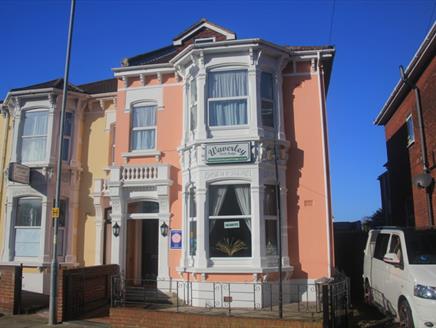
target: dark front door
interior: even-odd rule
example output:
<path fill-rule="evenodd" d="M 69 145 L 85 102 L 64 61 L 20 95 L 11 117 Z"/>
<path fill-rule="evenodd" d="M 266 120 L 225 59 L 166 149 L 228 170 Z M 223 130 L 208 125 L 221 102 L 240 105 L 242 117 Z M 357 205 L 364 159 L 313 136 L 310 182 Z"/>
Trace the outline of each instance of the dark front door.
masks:
<path fill-rule="evenodd" d="M 158 269 L 158 241 L 159 233 L 158 220 L 154 219 L 149 219 L 147 220 L 143 220 L 142 229 L 142 279 L 154 279 L 157 277 Z"/>

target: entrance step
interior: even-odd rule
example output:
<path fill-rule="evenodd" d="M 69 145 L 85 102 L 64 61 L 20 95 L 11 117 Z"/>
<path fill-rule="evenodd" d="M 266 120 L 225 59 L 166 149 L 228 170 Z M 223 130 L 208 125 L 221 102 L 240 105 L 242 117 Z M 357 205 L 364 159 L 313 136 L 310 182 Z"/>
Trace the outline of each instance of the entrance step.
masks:
<path fill-rule="evenodd" d="M 128 303 L 145 303 L 168 304 L 173 304 L 172 300 L 170 296 L 160 291 L 156 288 L 151 288 L 150 286 L 142 287 L 133 287 L 129 286 L 131 287 L 126 287 L 125 294 L 125 301 Z"/>

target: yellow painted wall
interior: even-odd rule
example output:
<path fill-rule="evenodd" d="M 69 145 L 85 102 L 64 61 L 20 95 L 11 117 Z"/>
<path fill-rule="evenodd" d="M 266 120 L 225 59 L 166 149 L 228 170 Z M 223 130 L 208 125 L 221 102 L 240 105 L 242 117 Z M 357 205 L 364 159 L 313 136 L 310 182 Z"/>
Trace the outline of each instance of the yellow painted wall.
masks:
<path fill-rule="evenodd" d="M 3 184 L 0 188 L 0 202 L 1 200 L 0 209 L 0 255 L 2 254 L 3 250 L 4 232 L 5 226 L 6 208 L 5 204 L 6 200 L 6 178 L 4 172 L 8 165 L 10 160 L 11 149 L 12 141 L 12 118 L 7 119 L 2 115 L 0 115 L 0 178 L 1 176 L 0 184 Z M 5 122 L 9 123 L 8 124 L 7 128 L 8 134 L 7 132 L 6 139 L 4 132 Z M 3 155 L 5 156 L 3 161 Z"/>
<path fill-rule="evenodd" d="M 109 166 L 110 132 L 106 128 L 106 111 L 114 109 L 112 103 L 109 107 L 105 107 L 105 111 L 101 110 L 88 112 L 84 114 L 83 123 L 82 146 L 82 159 L 81 157 L 83 171 L 81 175 L 79 216 L 78 220 L 76 241 L 77 253 L 77 260 L 79 264 L 89 266 L 95 264 L 95 221 L 96 215 L 92 195 L 94 188 L 94 179 L 106 179 L 106 173 L 103 169 Z M 97 104 L 90 104 L 93 110 Z"/>

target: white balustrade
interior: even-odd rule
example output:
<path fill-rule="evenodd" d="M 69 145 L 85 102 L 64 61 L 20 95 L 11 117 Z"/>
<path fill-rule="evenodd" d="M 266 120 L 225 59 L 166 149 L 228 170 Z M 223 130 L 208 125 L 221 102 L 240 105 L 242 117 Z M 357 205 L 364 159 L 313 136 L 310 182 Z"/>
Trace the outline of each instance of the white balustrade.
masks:
<path fill-rule="evenodd" d="M 169 165 L 161 164 L 157 164 L 153 165 L 144 165 L 115 167 L 111 169 L 111 181 L 119 181 L 124 183 L 135 182 L 142 182 L 160 180 L 164 180 L 169 179 Z"/>

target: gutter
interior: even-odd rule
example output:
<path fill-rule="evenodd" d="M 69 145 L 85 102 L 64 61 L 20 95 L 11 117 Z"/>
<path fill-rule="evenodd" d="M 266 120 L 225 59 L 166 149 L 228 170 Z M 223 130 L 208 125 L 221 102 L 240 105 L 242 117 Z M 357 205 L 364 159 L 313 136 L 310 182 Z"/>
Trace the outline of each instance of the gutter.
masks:
<path fill-rule="evenodd" d="M 425 37 L 411 61 L 405 71 L 404 75 L 410 77 L 414 74 L 417 67 L 421 62 L 423 56 L 427 54 L 429 48 L 434 44 L 436 36 L 436 23 L 434 23 L 432 27 Z M 394 89 L 391 93 L 388 99 L 383 106 L 381 110 L 375 119 L 373 124 L 378 125 L 384 125 L 392 109 L 392 107 L 395 102 L 406 89 L 406 84 L 400 79 L 397 83 Z"/>

